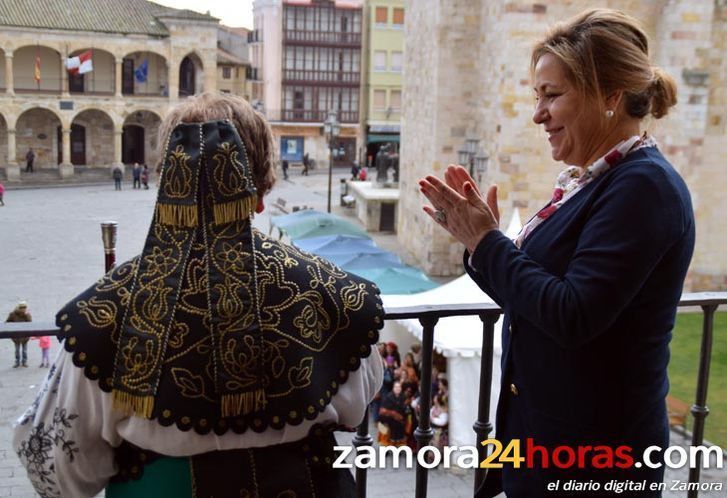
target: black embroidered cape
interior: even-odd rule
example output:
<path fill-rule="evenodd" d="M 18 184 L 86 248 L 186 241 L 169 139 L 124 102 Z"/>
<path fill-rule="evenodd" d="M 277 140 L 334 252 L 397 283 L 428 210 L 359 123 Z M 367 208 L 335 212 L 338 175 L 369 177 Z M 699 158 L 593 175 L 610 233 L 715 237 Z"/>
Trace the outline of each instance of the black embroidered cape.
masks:
<path fill-rule="evenodd" d="M 232 124 L 226 121 L 178 125 L 167 144 L 155 213 L 142 254 L 112 270 L 94 285 L 67 304 L 57 315 L 67 351 L 72 352 L 75 365 L 114 397 L 115 409 L 198 433 L 254 430 L 258 432 L 317 418 L 362 359 L 368 356 L 383 324 L 383 310 L 376 285 L 341 270 L 325 260 L 268 238 L 251 227 L 250 219 L 257 199 L 244 146 Z"/>

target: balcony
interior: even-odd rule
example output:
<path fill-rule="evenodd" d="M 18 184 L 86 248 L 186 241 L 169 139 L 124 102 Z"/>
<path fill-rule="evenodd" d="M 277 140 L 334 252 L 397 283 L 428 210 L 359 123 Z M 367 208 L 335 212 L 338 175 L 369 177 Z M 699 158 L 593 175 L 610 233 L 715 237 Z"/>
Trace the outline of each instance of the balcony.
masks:
<path fill-rule="evenodd" d="M 323 31 L 303 30 L 289 30 L 285 29 L 283 32 L 283 41 L 284 45 L 330 46 L 343 47 L 361 47 L 361 33 Z"/>
<path fill-rule="evenodd" d="M 478 315 L 483 324 L 483 337 L 479 385 L 478 414 L 473 426 L 473 444 L 486 439 L 492 430 L 490 401 L 493 359 L 494 326 L 502 310 L 493 304 L 469 305 L 426 305 L 413 307 L 386 309 L 385 320 L 418 319 L 423 326 L 422 351 L 421 406 L 419 424 L 414 433 L 418 448 L 423 448 L 431 442 L 434 434 L 430 424 L 432 358 L 435 325 L 442 317 Z M 705 419 L 709 411 L 706 405 L 713 330 L 714 313 L 720 305 L 727 305 L 727 292 L 683 294 L 679 307 L 701 307 L 703 315 L 703 327 L 696 400 L 690 411 L 694 417 L 691 445 L 696 446 L 702 445 Z M 62 332 L 50 322 L 36 323 L 0 323 L 0 339 L 52 335 L 57 336 Z M 420 465 L 417 458 L 415 493 L 416 498 L 427 496 L 428 469 Z M 352 441 L 355 447 L 373 445 L 373 438 L 369 433 L 368 412 Z M 367 470 L 356 468 L 357 495 L 361 498 L 367 497 Z M 695 468 L 689 470 L 689 483 L 698 483 L 700 478 L 700 454 Z M 487 469 L 479 468 L 475 471 L 474 482 L 475 489 L 485 479 Z M 485 458 L 485 448 L 478 445 L 480 462 Z M 689 490 L 687 496 L 698 497 L 698 490 Z"/>
<path fill-rule="evenodd" d="M 457 316 L 477 316 L 482 324 L 482 339 L 477 414 L 473 424 L 472 444 L 487 439 L 492 430 L 491 420 L 494 411 L 490 404 L 494 350 L 495 324 L 503 311 L 496 305 L 487 303 L 438 305 L 434 303 L 409 307 L 386 307 L 384 319 L 388 321 L 414 319 L 418 320 L 422 326 L 421 396 L 419 424 L 414 433 L 418 448 L 423 448 L 432 442 L 433 434 L 430 418 L 433 352 L 435 327 L 441 318 Z M 702 320 L 701 347 L 698 359 L 699 364 L 694 401 L 690 411 L 694 418 L 691 437 L 691 446 L 702 445 L 706 417 L 710 411 L 706 404 L 708 392 L 714 330 L 714 315 L 718 308 L 727 304 L 727 291 L 682 294 L 679 304 L 680 308 L 701 308 Z M 49 321 L 19 323 L 0 323 L 0 339 L 43 336 L 48 335 L 59 336 L 62 331 Z M 428 469 L 421 465 L 417 462 L 414 494 L 417 498 L 427 496 Z M 368 413 L 353 439 L 353 446 L 358 447 L 372 445 L 373 439 L 369 432 Z M 110 237 L 108 232 L 104 230 L 104 251 L 106 272 L 115 262 L 115 238 Z M 367 469 L 356 469 L 357 496 L 364 498 L 367 494 Z M 689 470 L 689 483 L 700 483 L 702 455 L 697 451 L 694 468 Z M 477 468 L 474 474 L 474 487 L 478 486 L 486 476 L 487 469 Z M 480 462 L 485 458 L 485 448 L 478 444 Z M 698 489 L 689 489 L 685 496 L 698 497 Z M 705 472 L 704 480 L 715 479 L 715 475 L 710 476 Z M 727 331 L 719 328 L 718 333 L 723 335 Z M 474 391 L 474 385 L 467 388 Z"/>
<path fill-rule="evenodd" d="M 267 110 L 264 112 L 265 116 L 269 121 L 276 122 L 293 122 L 316 123 L 322 124 L 328 116 L 328 110 L 289 109 L 281 109 L 277 110 Z M 348 124 L 357 124 L 359 117 L 358 111 L 339 111 L 339 119 L 341 123 Z"/>
<path fill-rule="evenodd" d="M 291 69 L 283 69 L 283 84 L 307 84 L 314 83 L 327 86 L 335 86 L 358 87 L 360 83 L 360 72 L 334 71 L 306 70 Z"/>

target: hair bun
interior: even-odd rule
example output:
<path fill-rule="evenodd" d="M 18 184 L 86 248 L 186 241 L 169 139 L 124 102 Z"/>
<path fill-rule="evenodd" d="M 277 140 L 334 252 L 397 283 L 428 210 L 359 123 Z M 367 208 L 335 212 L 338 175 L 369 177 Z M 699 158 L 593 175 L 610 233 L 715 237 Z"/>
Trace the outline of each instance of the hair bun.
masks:
<path fill-rule="evenodd" d="M 651 113 L 657 120 L 667 114 L 670 107 L 676 105 L 677 101 L 677 86 L 674 79 L 660 68 L 656 67 L 653 70 L 653 77 L 650 90 L 651 98 Z"/>

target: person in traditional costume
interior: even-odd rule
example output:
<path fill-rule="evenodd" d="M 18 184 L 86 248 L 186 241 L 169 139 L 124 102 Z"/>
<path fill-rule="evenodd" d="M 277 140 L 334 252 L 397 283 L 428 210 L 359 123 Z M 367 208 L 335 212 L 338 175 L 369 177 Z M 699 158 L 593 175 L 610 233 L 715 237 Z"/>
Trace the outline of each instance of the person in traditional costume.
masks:
<path fill-rule="evenodd" d="M 400 381 L 394 382 L 392 391 L 383 398 L 380 410 L 379 425 L 379 443 L 384 446 L 400 446 L 405 445 L 407 441 L 406 428 L 407 417 L 409 408 L 407 404 L 407 400 Z"/>
<path fill-rule="evenodd" d="M 159 130 L 164 143 L 156 209 L 141 256 L 118 266 L 68 304 L 56 315 L 64 347 L 54 362 L 37 398 L 15 425 L 14 447 L 37 493 L 44 497 L 93 497 L 106 487 L 106 498 L 265 497 L 344 497 L 355 495 L 353 477 L 347 469 L 333 469 L 334 429 L 354 427 L 362 421 L 367 406 L 383 382 L 381 359 L 374 348 L 383 322 L 383 309 L 376 285 L 343 271 L 323 259 L 267 237 L 250 225 L 254 214 L 264 210 L 263 197 L 274 184 L 272 132 L 266 121 L 243 100 L 232 96 L 204 94 L 188 100 L 170 112 Z"/>

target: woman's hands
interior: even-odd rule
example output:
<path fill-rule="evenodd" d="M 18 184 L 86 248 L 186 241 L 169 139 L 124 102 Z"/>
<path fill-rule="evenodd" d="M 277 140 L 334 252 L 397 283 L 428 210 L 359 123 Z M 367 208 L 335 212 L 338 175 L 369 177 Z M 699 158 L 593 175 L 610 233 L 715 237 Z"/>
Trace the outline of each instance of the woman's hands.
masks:
<path fill-rule="evenodd" d="M 420 189 L 433 206 L 423 206 L 424 211 L 467 248 L 471 255 L 477 245 L 488 232 L 499 228 L 499 209 L 497 203 L 497 185 L 489 186 L 486 199 L 482 197 L 473 180 L 466 170 L 461 166 L 449 165 L 445 172 L 445 183 L 431 175 L 419 180 Z M 438 213 L 444 211 L 444 216 Z"/>

